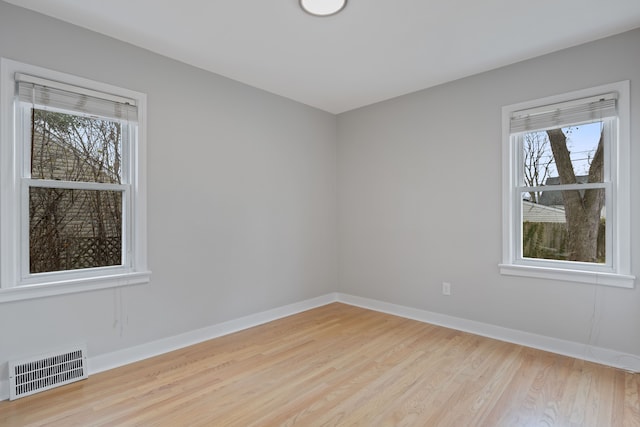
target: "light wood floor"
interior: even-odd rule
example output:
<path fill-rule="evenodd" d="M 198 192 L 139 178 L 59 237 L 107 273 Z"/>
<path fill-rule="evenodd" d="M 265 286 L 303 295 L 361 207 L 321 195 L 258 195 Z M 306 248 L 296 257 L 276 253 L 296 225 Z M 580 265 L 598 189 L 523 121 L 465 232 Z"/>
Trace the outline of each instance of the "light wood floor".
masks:
<path fill-rule="evenodd" d="M 0 425 L 5 426 L 244 426 L 508 426 L 640 426 L 640 375 L 544 352 L 341 304 L 335 303 L 267 324 L 93 376 L 87 380 L 10 402 L 0 402 Z"/>

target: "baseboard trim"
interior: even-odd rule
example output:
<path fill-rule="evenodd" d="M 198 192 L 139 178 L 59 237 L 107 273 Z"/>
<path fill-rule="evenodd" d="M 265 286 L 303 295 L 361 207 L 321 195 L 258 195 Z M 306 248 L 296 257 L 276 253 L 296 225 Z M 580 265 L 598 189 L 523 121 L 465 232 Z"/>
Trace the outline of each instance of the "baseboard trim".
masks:
<path fill-rule="evenodd" d="M 640 357 L 635 355 L 530 333 L 428 311 L 342 293 L 332 293 L 265 311 L 185 333 L 94 357 L 89 357 L 87 361 L 89 375 L 112 369 L 246 329 L 328 304 L 338 302 L 470 333 L 477 335 L 564 355 L 613 367 L 636 373 L 640 372 Z M 0 379 L 0 400 L 7 400 L 9 396 L 9 379 Z"/>
<path fill-rule="evenodd" d="M 636 373 L 640 372 L 640 357 L 635 355 L 589 345 L 535 334 L 465 319 L 428 311 L 346 294 L 337 293 L 337 301 L 347 304 L 440 326 L 471 333 L 477 335 L 538 349 L 575 358 L 609 366 Z"/>
<path fill-rule="evenodd" d="M 337 301 L 337 293 L 333 293 L 325 295 L 239 318 L 189 332 L 109 353 L 89 358 L 88 363 L 89 375 L 112 369 L 206 341 L 266 323 Z"/>

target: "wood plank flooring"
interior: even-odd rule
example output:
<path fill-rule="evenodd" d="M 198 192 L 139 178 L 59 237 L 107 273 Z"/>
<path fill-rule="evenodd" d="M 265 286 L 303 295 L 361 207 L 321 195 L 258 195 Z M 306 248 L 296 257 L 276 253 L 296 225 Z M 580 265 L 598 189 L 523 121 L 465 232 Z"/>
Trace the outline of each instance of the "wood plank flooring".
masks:
<path fill-rule="evenodd" d="M 334 303 L 250 329 L 89 377 L 90 379 L 10 402 L 0 402 L 0 426 L 395 426 L 624 426 L 640 426 L 640 376 L 599 365 L 338 303 Z"/>

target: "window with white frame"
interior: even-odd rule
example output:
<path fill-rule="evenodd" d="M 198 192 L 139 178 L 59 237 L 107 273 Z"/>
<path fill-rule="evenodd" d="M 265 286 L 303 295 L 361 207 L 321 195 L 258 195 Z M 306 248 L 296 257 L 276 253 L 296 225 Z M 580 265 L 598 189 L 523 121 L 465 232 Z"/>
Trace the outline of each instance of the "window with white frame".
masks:
<path fill-rule="evenodd" d="M 630 275 L 630 259 L 629 82 L 621 82 L 575 92 L 503 107 L 503 259 L 500 269 L 503 274 L 537 277 L 625 287 L 633 287 L 634 277 Z"/>
<path fill-rule="evenodd" d="M 147 282 L 149 278 L 146 263 L 145 133 L 144 128 L 146 98 L 144 94 L 9 60 L 1 59 L 1 124 L 0 147 L 2 174 L 0 182 L 0 231 L 2 239 L 0 273 L 0 302 Z"/>

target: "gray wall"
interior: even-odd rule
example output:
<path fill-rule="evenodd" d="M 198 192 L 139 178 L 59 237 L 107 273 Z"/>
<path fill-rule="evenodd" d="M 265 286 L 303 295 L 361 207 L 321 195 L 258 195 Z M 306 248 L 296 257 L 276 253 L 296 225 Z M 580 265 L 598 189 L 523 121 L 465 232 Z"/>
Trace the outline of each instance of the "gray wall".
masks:
<path fill-rule="evenodd" d="M 575 342 L 588 342 L 609 349 L 640 355 L 640 291 L 525 278 L 501 276 L 497 268 L 501 255 L 501 106 L 622 80 L 631 80 L 632 96 L 632 273 L 640 276 L 640 230 L 637 219 L 640 212 L 640 130 L 639 126 L 640 84 L 640 29 L 436 87 L 342 114 L 338 117 L 339 249 L 339 288 L 342 292 Z M 441 295 L 442 281 L 452 282 L 452 296 Z"/>
<path fill-rule="evenodd" d="M 591 341 L 598 346 L 640 355 L 640 291 L 502 276 L 497 272 L 501 254 L 501 106 L 623 79 L 632 79 L 632 165 L 640 161 L 638 118 L 640 95 L 640 34 L 638 30 L 346 113 L 334 116 L 0 1 L 0 56 L 66 72 L 148 93 L 148 198 L 149 264 L 154 274 L 149 285 L 0 304 L 0 381 L 6 380 L 6 361 L 72 342 L 86 342 L 93 357 L 335 291 L 339 291 L 577 342 Z M 640 274 L 640 228 L 633 224 L 633 274 Z M 633 218 L 638 217 L 640 169 L 633 169 Z M 440 294 L 441 281 L 451 281 L 453 296 L 445 297 Z"/>
<path fill-rule="evenodd" d="M 148 222 L 149 266 L 153 273 L 151 283 L 140 286 L 0 304 L 0 380 L 7 380 L 6 360 L 41 353 L 68 343 L 87 342 L 92 357 L 332 292 L 337 288 L 336 123 L 335 116 L 195 68 L 97 34 L 0 2 L 0 56 L 148 93 Z"/>

